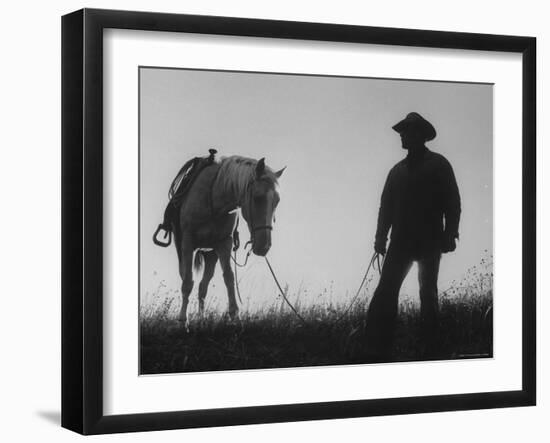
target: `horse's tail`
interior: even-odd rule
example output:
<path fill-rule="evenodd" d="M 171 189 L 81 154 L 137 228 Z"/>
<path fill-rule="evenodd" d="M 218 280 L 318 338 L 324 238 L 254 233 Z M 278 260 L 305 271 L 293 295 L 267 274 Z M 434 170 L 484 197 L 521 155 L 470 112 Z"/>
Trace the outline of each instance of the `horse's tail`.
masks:
<path fill-rule="evenodd" d="M 204 252 L 200 250 L 198 250 L 195 254 L 193 266 L 195 271 L 198 272 L 201 270 L 204 264 Z"/>

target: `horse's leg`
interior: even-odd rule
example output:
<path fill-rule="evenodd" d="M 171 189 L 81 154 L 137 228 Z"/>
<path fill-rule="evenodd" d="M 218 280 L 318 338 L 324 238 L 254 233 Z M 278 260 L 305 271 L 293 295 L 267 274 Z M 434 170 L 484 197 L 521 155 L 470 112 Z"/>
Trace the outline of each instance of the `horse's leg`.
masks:
<path fill-rule="evenodd" d="M 190 241 L 183 236 L 180 242 L 179 265 L 179 270 L 182 281 L 181 291 L 182 293 L 182 303 L 180 313 L 179 320 L 184 327 L 187 327 L 187 308 L 190 294 L 192 290 L 194 282 L 193 281 L 192 267 L 193 249 Z"/>
<path fill-rule="evenodd" d="M 198 295 L 199 301 L 199 313 L 202 315 L 204 312 L 204 302 L 207 292 L 209 284 L 214 274 L 215 268 L 218 258 L 218 257 L 215 251 L 212 251 L 204 253 L 204 269 L 203 276 L 199 285 Z"/>
<path fill-rule="evenodd" d="M 228 295 L 228 313 L 233 320 L 238 314 L 238 308 L 235 297 L 235 279 L 231 264 L 231 258 L 232 238 L 228 238 L 215 249 L 218 255 L 223 273 L 224 282 L 226 286 Z"/>

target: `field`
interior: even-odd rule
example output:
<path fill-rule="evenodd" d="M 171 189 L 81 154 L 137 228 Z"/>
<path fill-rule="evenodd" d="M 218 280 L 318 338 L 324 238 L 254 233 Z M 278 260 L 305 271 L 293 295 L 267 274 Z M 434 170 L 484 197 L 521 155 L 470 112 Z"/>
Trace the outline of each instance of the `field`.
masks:
<path fill-rule="evenodd" d="M 298 308 L 305 324 L 285 305 L 281 297 L 263 311 L 251 313 L 242 312 L 237 321 L 231 321 L 221 314 L 207 311 L 203 317 L 191 316 L 188 332 L 182 329 L 175 318 L 173 306 L 177 303 L 176 296 L 164 296 L 160 290 L 158 296 L 162 301 L 158 306 L 142 308 L 140 316 L 140 374 L 291 367 L 369 363 L 364 338 L 366 310 L 368 306 L 370 291 L 365 291 L 347 313 L 345 304 L 335 304 Z M 465 277 L 440 294 L 440 330 L 437 359 L 492 357 L 493 332 L 492 315 L 493 298 L 492 289 L 492 273 L 487 270 L 489 263 L 483 259 L 481 264 L 469 269 Z M 403 297 L 399 310 L 394 350 L 391 361 L 405 361 L 426 360 L 422 352 L 422 344 L 419 340 L 420 324 L 419 306 L 411 298 Z M 291 300 L 298 299 L 300 294 L 287 294 Z"/>

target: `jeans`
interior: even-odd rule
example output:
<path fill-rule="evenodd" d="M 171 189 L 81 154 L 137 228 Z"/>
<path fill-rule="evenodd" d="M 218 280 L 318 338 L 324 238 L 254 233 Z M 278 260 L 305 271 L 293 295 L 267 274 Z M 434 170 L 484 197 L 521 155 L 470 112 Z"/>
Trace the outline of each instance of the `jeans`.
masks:
<path fill-rule="evenodd" d="M 396 319 L 398 310 L 398 300 L 400 288 L 414 261 L 418 262 L 418 274 L 421 310 L 422 337 L 428 353 L 433 352 L 437 341 L 438 329 L 438 292 L 437 283 L 441 253 L 438 251 L 416 256 L 390 244 L 384 263 L 379 283 L 368 308 L 366 326 L 366 342 L 370 355 L 374 360 L 385 361 L 390 359 L 392 350 Z"/>

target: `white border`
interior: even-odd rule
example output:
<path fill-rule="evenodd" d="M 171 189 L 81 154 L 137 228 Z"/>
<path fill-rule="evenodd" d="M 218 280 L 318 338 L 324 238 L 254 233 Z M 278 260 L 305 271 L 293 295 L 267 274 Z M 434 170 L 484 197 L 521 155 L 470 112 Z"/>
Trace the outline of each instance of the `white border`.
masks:
<path fill-rule="evenodd" d="M 511 390 L 521 389 L 521 264 L 517 261 L 521 254 L 521 172 L 521 56 L 515 54 L 332 43 L 119 30 L 106 30 L 104 34 L 104 336 L 104 414 L 119 414 L 258 405 Z M 377 77 L 467 81 L 494 83 L 494 154 L 495 223 L 494 240 L 495 338 L 493 359 L 376 365 L 222 372 L 139 377 L 137 373 L 138 349 L 137 185 L 138 159 L 137 65 L 275 72 L 307 73 Z"/>

